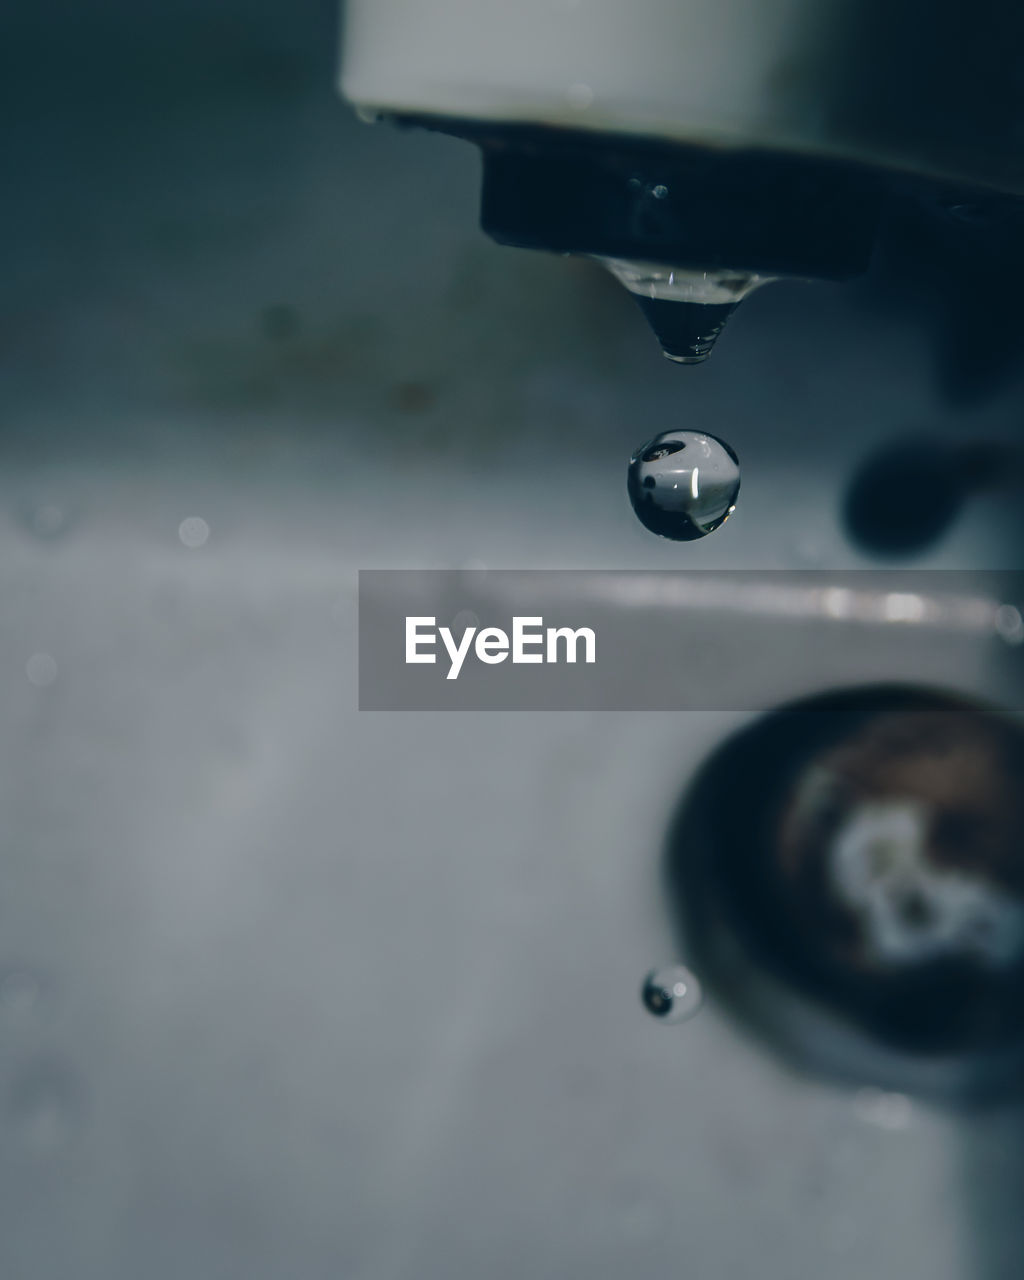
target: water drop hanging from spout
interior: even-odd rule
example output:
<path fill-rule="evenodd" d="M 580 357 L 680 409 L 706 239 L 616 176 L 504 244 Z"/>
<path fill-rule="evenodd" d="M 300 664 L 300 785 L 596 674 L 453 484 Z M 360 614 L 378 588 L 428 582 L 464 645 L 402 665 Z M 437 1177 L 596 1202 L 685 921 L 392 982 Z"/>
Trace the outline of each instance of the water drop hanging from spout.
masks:
<path fill-rule="evenodd" d="M 703 270 L 608 258 L 602 258 L 601 262 L 633 295 L 659 341 L 664 355 L 675 363 L 696 364 L 706 359 L 733 312 L 745 297 L 772 278 L 748 272 L 717 269 Z"/>

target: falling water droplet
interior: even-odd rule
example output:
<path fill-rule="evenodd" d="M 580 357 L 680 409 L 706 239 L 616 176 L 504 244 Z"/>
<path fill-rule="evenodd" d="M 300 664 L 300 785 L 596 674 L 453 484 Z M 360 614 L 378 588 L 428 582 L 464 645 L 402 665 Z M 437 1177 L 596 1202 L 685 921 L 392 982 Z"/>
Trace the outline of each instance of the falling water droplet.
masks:
<path fill-rule="evenodd" d="M 653 533 L 678 541 L 692 541 L 703 537 L 720 527 L 733 512 L 740 486 L 740 472 L 738 458 L 730 446 L 716 437 L 701 432 L 678 430 L 661 433 L 635 452 L 630 462 L 628 474 L 628 493 L 634 510 L 643 525 Z"/>
<path fill-rule="evenodd" d="M 653 1015 L 668 1023 L 678 1023 L 688 1019 L 698 1012 L 703 1000 L 700 984 L 694 974 L 684 966 L 676 965 L 650 971 L 644 980 L 641 990 L 641 999 L 646 1009 Z"/>

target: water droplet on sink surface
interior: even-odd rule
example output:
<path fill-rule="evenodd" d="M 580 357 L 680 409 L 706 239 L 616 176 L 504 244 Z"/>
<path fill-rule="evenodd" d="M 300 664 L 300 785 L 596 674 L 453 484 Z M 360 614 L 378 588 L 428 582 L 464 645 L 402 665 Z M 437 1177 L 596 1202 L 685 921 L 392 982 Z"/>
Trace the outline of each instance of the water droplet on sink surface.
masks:
<path fill-rule="evenodd" d="M 728 444 L 716 437 L 697 431 L 678 430 L 661 433 L 635 452 L 630 462 L 628 474 L 628 492 L 633 509 L 643 525 L 653 533 L 678 541 L 692 541 L 703 537 L 720 527 L 733 512 L 740 486 L 740 470 L 737 456 Z"/>
<path fill-rule="evenodd" d="M 641 990 L 641 999 L 649 1013 L 667 1023 L 679 1023 L 695 1015 L 701 1006 L 703 998 L 700 985 L 694 974 L 684 966 L 674 965 L 650 971 L 644 980 Z"/>
<path fill-rule="evenodd" d="M 184 546 L 191 550 L 197 550 L 205 546 L 210 536 L 210 525 L 200 516 L 188 516 L 180 523 L 178 533 L 179 539 Z"/>

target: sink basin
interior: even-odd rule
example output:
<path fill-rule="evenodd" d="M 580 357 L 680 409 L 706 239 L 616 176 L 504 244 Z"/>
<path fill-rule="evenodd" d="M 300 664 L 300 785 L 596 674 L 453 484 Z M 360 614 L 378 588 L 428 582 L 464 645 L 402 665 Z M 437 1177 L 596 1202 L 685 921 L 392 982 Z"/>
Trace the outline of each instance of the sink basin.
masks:
<path fill-rule="evenodd" d="M 0 555 L 0 800 L 5 818 L 0 873 L 0 1273 L 8 1277 L 446 1280 L 452 1276 L 829 1280 L 999 1280 L 1020 1275 L 1024 1120 L 1016 1102 L 968 1114 L 897 1088 L 798 1073 L 749 1034 L 712 990 L 697 1017 L 670 1027 L 647 1014 L 637 994 L 645 972 L 681 958 L 661 863 L 676 804 L 705 759 L 764 708 L 869 671 L 863 625 L 833 617 L 810 656 L 799 619 L 772 618 L 778 683 L 682 710 L 360 712 L 357 708 L 358 569 L 544 569 L 846 574 L 880 568 L 847 543 L 839 518 L 845 481 L 865 454 L 909 425 L 1013 438 L 1021 413 L 1013 388 L 976 419 L 940 400 L 917 328 L 839 289 L 781 286 L 749 300 L 707 367 L 668 368 L 616 288 L 596 267 L 499 250 L 473 229 L 475 158 L 454 141 L 365 128 L 334 97 L 331 23 L 323 6 L 179 6 L 162 17 L 117 2 L 62 28 L 23 6 L 2 19 L 21 111 L 4 128 L 22 177 L 0 213 L 12 259 L 5 272 Z M 739 510 L 717 534 L 683 548 L 650 537 L 633 518 L 624 488 L 630 450 L 674 422 L 722 435 L 745 469 Z M 915 650 L 900 631 L 900 674 L 1019 710 L 1019 650 L 978 635 L 927 634 Z M 1021 518 L 1013 494 L 976 502 L 944 540 L 910 567 L 923 576 L 1016 571 Z M 741 626 L 720 600 L 699 613 L 711 642 Z"/>

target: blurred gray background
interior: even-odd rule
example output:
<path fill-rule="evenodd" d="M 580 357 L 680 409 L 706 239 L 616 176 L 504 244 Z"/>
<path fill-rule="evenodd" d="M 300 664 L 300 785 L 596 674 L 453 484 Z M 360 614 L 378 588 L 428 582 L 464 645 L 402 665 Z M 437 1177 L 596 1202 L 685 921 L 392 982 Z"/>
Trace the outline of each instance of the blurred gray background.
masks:
<path fill-rule="evenodd" d="M 735 1280 L 1011 1278 L 1021 1274 L 1022 1127 L 1016 1107 L 970 1118 L 791 1076 L 712 1004 L 682 1027 L 658 1026 L 636 997 L 645 970 L 675 955 L 658 873 L 666 823 L 692 770 L 744 717 L 741 713 L 361 715 L 355 710 L 355 577 L 358 567 L 852 567 L 871 564 L 846 543 L 837 514 L 850 472 L 873 447 L 909 429 L 1008 439 L 1018 430 L 1019 385 L 965 411 L 942 401 L 929 346 L 910 312 L 873 308 L 857 288 L 779 285 L 744 304 L 708 366 L 683 371 L 664 362 L 629 298 L 592 265 L 498 249 L 476 230 L 477 156 L 455 140 L 359 124 L 334 92 L 338 18 L 325 0 L 154 4 L 12 6 L 0 21 L 4 175 L 0 333 L 0 1268 L 4 1280 L 394 1280 L 483 1276 Z M 740 510 L 719 534 L 685 548 L 653 540 L 625 502 L 625 460 L 640 440 L 677 423 L 723 434 L 744 460 Z M 917 563 L 947 567 L 1020 567 L 1020 502 L 1013 493 L 976 500 L 947 539 Z"/>

